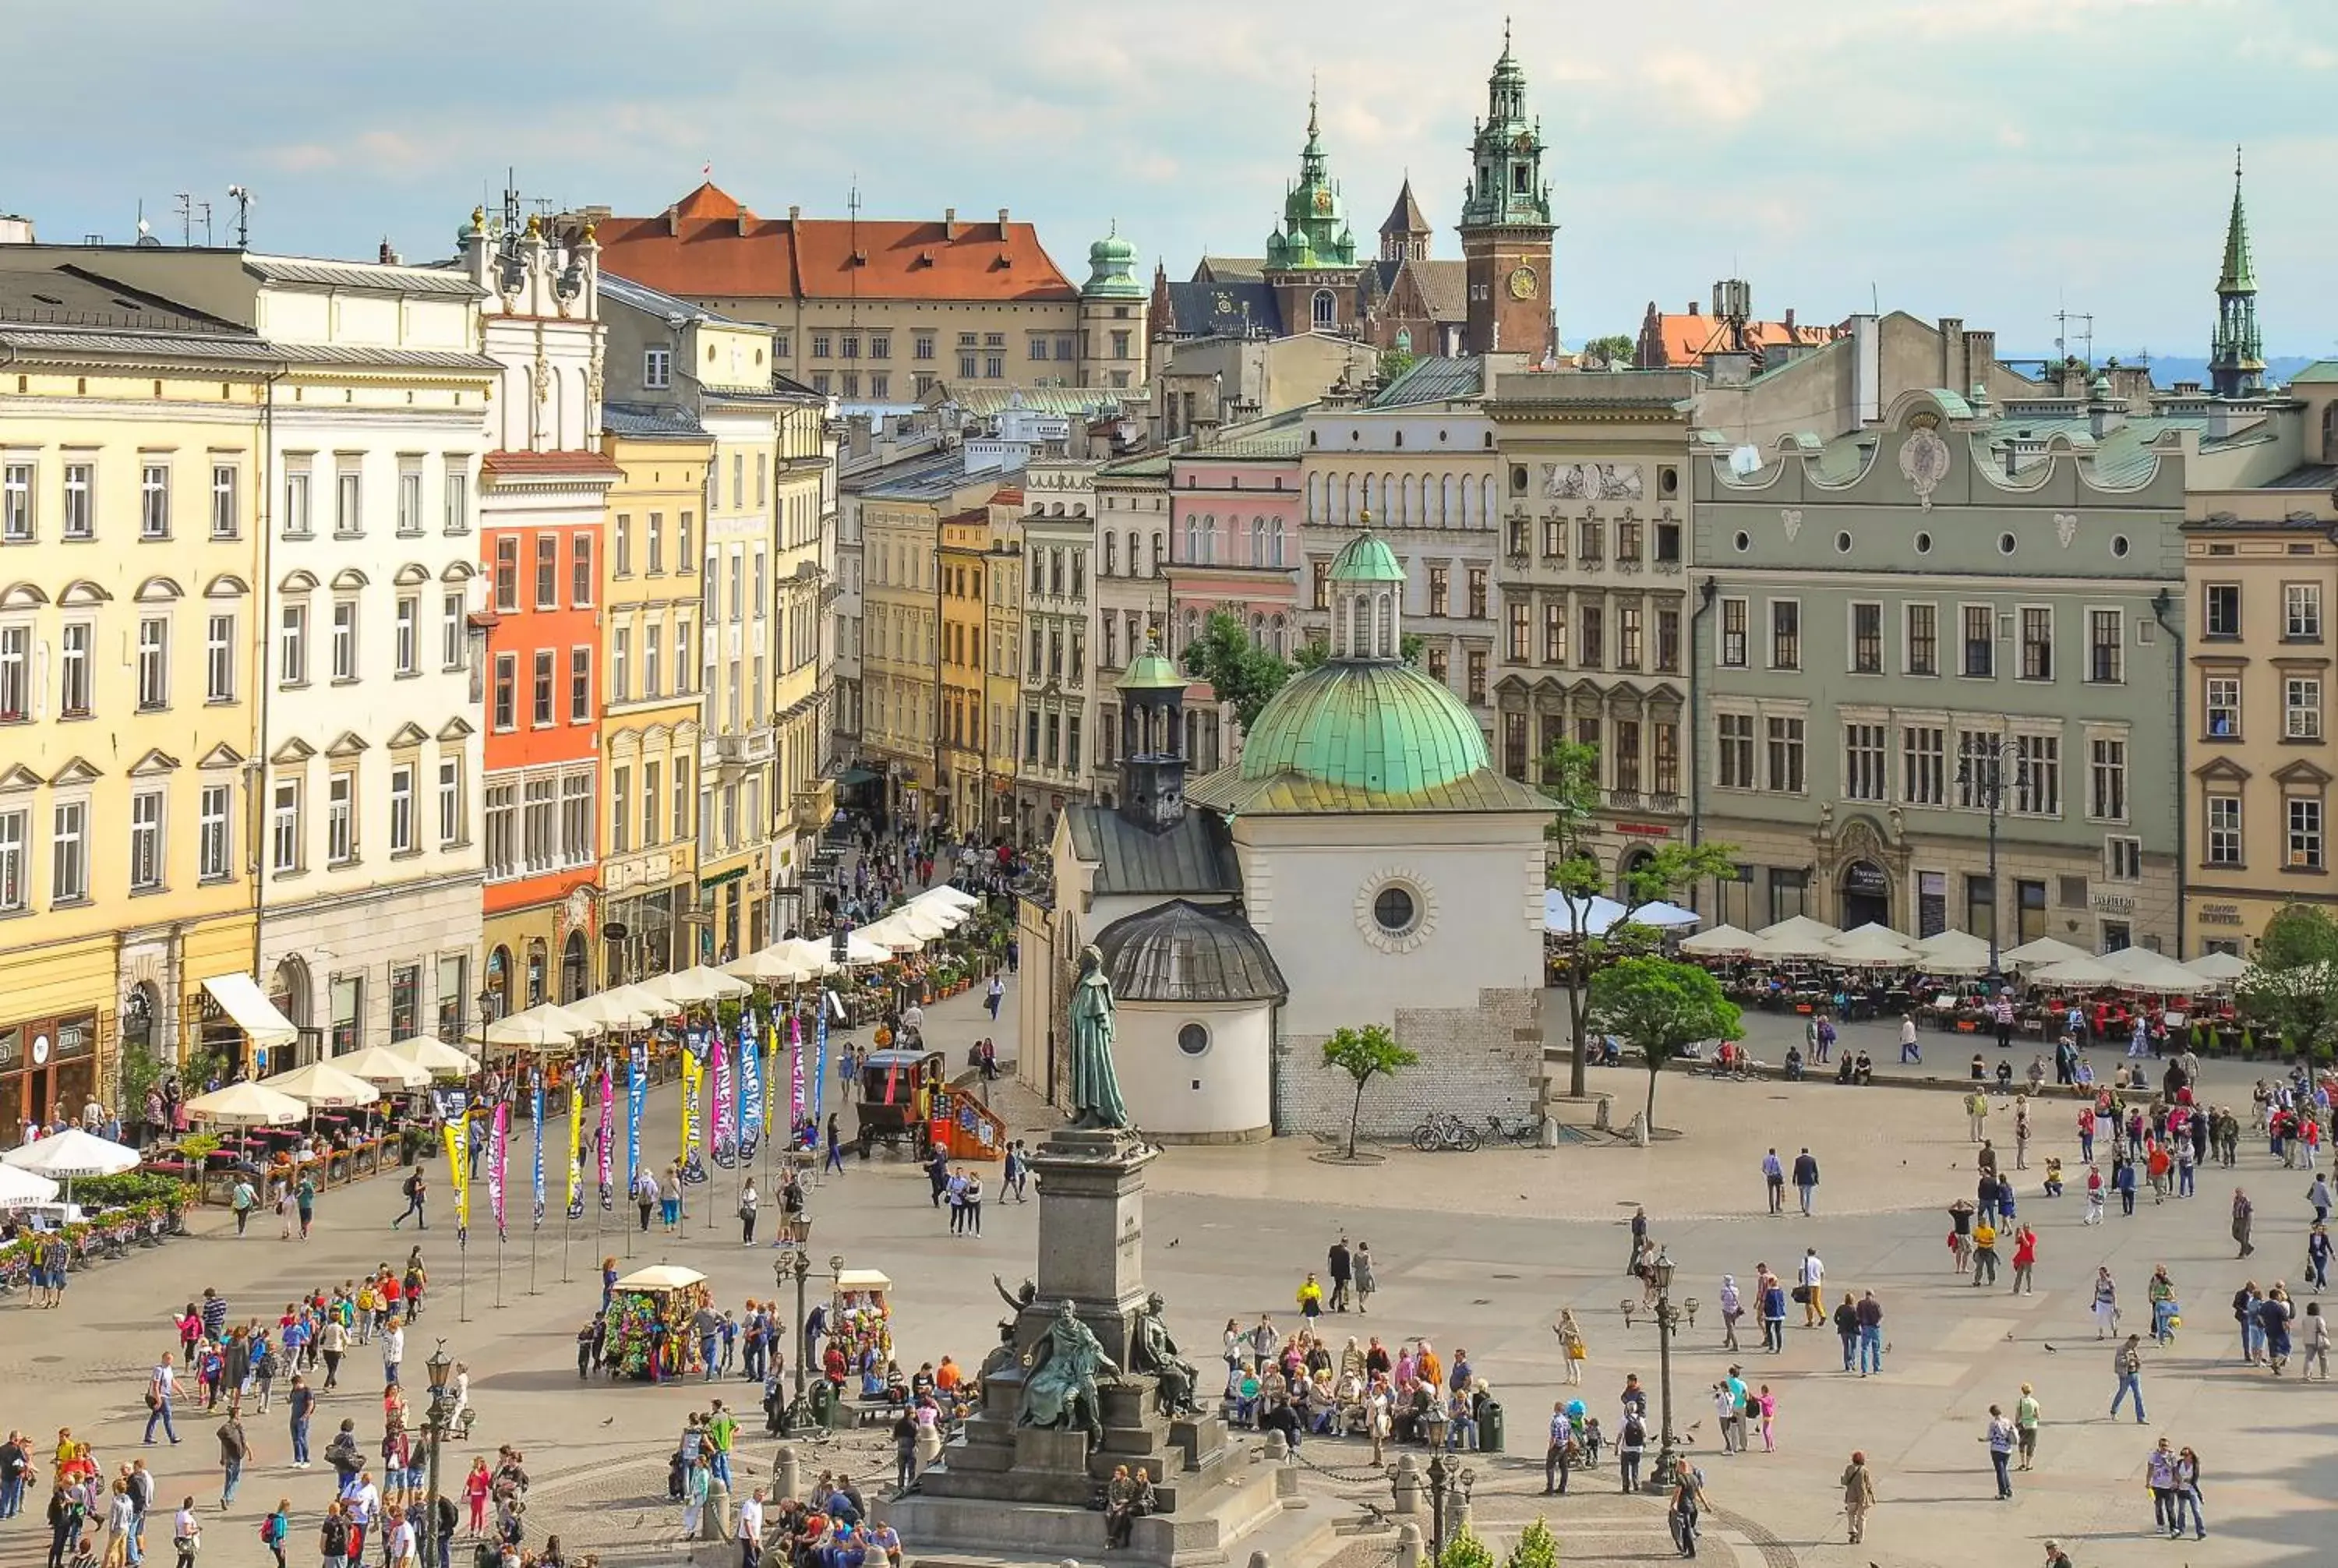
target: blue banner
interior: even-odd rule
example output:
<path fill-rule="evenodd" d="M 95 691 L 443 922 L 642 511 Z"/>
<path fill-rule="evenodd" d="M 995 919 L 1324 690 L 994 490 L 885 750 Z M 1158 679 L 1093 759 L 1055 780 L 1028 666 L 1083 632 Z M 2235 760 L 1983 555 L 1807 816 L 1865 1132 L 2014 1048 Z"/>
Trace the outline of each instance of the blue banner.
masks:
<path fill-rule="evenodd" d="M 645 1102 L 647 1071 L 646 1046 L 637 1042 L 631 1047 L 627 1087 L 627 1195 L 632 1196 L 639 1187 L 641 1149 L 641 1121 Z"/>
<path fill-rule="evenodd" d="M 755 1048 L 756 1030 L 753 1015 L 742 1014 L 737 1044 L 739 1102 L 736 1122 L 741 1158 L 749 1158 L 758 1147 L 764 1113 L 764 1086 L 759 1054 Z"/>
<path fill-rule="evenodd" d="M 532 1093 L 532 1118 L 534 1124 L 533 1175 L 534 1199 L 532 1227 L 540 1230 L 545 1216 L 545 1200 L 544 1157 L 544 1114 L 545 1102 L 542 1073 L 539 1069 L 534 1075 Z"/>

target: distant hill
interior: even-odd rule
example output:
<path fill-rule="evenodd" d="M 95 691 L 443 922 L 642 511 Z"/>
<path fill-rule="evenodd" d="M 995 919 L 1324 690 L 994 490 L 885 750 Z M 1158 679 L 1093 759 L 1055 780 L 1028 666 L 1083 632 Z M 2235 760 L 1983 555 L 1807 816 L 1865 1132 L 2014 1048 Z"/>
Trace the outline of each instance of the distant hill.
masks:
<path fill-rule="evenodd" d="M 2205 385 L 2207 380 L 2207 362 L 2204 357 L 2148 355 L 2154 385 L 2165 389 L 2180 381 L 2196 381 Z M 2313 356 L 2274 356 L 2268 360 L 2267 376 L 2274 382 L 2285 383 L 2300 370 L 2318 360 Z M 2141 351 L 2117 355 L 2122 364 L 2136 364 L 2146 357 Z M 1999 358 L 2009 360 L 2035 359 L 2040 356 L 2000 353 Z"/>

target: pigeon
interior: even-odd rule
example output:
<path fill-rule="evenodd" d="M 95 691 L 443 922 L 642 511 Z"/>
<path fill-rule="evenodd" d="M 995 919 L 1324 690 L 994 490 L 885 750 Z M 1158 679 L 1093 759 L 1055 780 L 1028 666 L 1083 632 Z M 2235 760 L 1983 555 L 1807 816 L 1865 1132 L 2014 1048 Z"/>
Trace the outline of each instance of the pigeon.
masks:
<path fill-rule="evenodd" d="M 2049 1355 L 2055 1355 L 2058 1354 L 2057 1348 L 2048 1343 L 2043 1346 L 2045 1352 Z"/>
<path fill-rule="evenodd" d="M 2015 1335 L 2012 1331 L 2009 1330 L 2004 1337 L 2006 1342 L 2010 1342 L 2014 1340 Z"/>
<path fill-rule="evenodd" d="M 1167 1244 L 1167 1248 L 1174 1249 L 1179 1245 L 1179 1239 L 1172 1238 Z"/>

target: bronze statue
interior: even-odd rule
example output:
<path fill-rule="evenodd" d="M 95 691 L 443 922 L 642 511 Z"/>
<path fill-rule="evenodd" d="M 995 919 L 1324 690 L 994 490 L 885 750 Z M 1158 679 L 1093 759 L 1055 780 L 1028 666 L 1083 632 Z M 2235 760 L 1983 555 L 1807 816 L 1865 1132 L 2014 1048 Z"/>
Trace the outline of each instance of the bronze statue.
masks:
<path fill-rule="evenodd" d="M 1031 1368 L 1026 1379 L 1017 1424 L 1049 1428 L 1084 1427 L 1095 1442 L 1103 1440 L 1098 1381 L 1099 1375 L 1117 1376 L 1121 1369 L 1105 1354 L 1095 1334 L 1076 1317 L 1071 1300 L 1060 1300 L 1045 1335 L 1034 1348 Z"/>
<path fill-rule="evenodd" d="M 1082 950 L 1079 976 L 1074 983 L 1068 1006 L 1071 1031 L 1070 1101 L 1076 1128 L 1122 1129 L 1132 1124 L 1118 1086 L 1111 1050 L 1115 1024 L 1116 1005 L 1099 948 L 1091 944 Z"/>
<path fill-rule="evenodd" d="M 1165 1321 L 1164 1298 L 1156 1292 L 1150 1294 L 1132 1324 L 1131 1360 L 1134 1370 L 1152 1375 L 1156 1380 L 1156 1406 L 1165 1416 L 1197 1413 L 1194 1395 L 1198 1380 L 1198 1370 L 1182 1358 Z"/>

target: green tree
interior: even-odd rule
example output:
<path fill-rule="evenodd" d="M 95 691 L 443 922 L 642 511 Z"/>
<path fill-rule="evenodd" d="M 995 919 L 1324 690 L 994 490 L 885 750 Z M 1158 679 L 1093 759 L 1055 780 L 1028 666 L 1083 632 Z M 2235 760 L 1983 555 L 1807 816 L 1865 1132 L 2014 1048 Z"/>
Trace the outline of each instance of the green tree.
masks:
<path fill-rule="evenodd" d="M 1578 353 L 1578 363 L 1586 368 L 1632 366 L 1636 357 L 1636 340 L 1628 335 L 1615 334 L 1590 339 L 1584 344 Z"/>
<path fill-rule="evenodd" d="M 1632 919 L 1635 913 L 1649 904 L 1671 900 L 1706 878 L 1734 877 L 1734 848 L 1720 844 L 1666 844 L 1624 877 L 1612 896 L 1596 854 L 1596 813 L 1601 803 L 1597 748 L 1561 740 L 1542 758 L 1540 789 L 1555 808 L 1545 836 L 1554 846 L 1554 858 L 1547 871 L 1547 886 L 1559 894 L 1573 929 L 1580 932 L 1587 923 L 1593 898 L 1610 896 L 1625 906 L 1625 914 L 1603 934 L 1565 938 L 1560 968 L 1572 1048 L 1569 1093 L 1577 1099 L 1587 1093 L 1588 996 L 1596 975 L 1617 959 L 1658 951 L 1660 933 Z"/>
<path fill-rule="evenodd" d="M 1555 1536 L 1544 1516 L 1539 1515 L 1520 1535 L 1514 1548 L 1505 1562 L 1504 1568 L 1558 1568 L 1558 1550 Z"/>
<path fill-rule="evenodd" d="M 1740 1033 L 1741 1009 L 1725 996 L 1714 977 L 1699 965 L 1653 956 L 1631 956 L 1614 959 L 1594 977 L 1590 989 L 1590 1014 L 1598 1027 L 1636 1045 L 1643 1054 L 1649 1078 L 1645 1112 L 1651 1132 L 1657 1075 L 1685 1044 L 1707 1039 L 1732 1039 Z"/>
<path fill-rule="evenodd" d="M 1497 1568 L 1497 1561 L 1491 1550 L 1465 1525 L 1444 1542 L 1437 1556 L 1435 1568 Z"/>
<path fill-rule="evenodd" d="M 123 1047 L 118 1083 L 117 1102 L 126 1122 L 143 1117 L 147 1093 L 161 1083 L 165 1070 L 164 1065 L 149 1045 L 139 1042 Z"/>
<path fill-rule="evenodd" d="M 2257 1028 L 2275 1030 L 2295 1052 L 2318 1056 L 2338 1041 L 2338 923 L 2317 906 L 2293 905 L 2279 910 L 2267 923 L 2259 940 L 2253 968 L 2239 979 L 2235 995 L 2243 1013 Z"/>
<path fill-rule="evenodd" d="M 1376 1024 L 1360 1027 L 1341 1026 L 1322 1044 L 1323 1065 L 1346 1072 L 1353 1081 L 1355 1088 L 1346 1153 L 1351 1161 L 1355 1157 L 1361 1102 L 1367 1085 L 1375 1076 L 1392 1076 L 1397 1071 L 1418 1064 L 1418 1054 L 1397 1043 L 1389 1028 Z"/>
<path fill-rule="evenodd" d="M 1394 381 L 1417 363 L 1417 356 L 1408 348 L 1390 348 L 1381 352 L 1378 363 L 1378 374 L 1383 384 Z"/>
<path fill-rule="evenodd" d="M 1199 639 L 1184 650 L 1183 663 L 1188 674 L 1209 681 L 1216 699 L 1231 707 L 1243 731 L 1248 731 L 1265 705 L 1292 675 L 1293 667 L 1270 651 L 1253 642 L 1238 617 L 1222 610 L 1211 612 Z"/>

